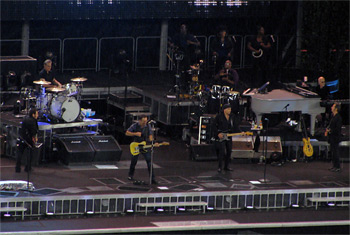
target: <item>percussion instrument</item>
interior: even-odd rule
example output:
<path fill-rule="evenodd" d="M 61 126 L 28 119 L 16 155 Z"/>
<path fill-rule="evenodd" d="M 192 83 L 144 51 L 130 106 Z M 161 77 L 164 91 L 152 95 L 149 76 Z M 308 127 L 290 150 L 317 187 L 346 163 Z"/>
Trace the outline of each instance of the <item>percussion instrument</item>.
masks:
<path fill-rule="evenodd" d="M 49 92 L 56 93 L 57 93 L 61 92 L 65 90 L 64 88 L 56 87 L 52 87 L 50 88 L 45 89 Z"/>
<path fill-rule="evenodd" d="M 230 87 L 228 86 L 223 86 L 221 92 L 223 94 L 228 94 L 230 91 Z"/>
<path fill-rule="evenodd" d="M 78 77 L 76 78 L 72 78 L 71 81 L 74 82 L 83 82 L 87 81 L 87 78 L 82 77 Z"/>
<path fill-rule="evenodd" d="M 74 83 L 69 83 L 65 85 L 65 90 L 68 97 L 73 96 L 78 94 L 78 86 Z"/>
<path fill-rule="evenodd" d="M 49 110 L 49 106 L 53 95 L 51 94 L 53 93 L 43 93 L 39 94 L 36 100 L 36 107 L 38 110 L 40 114 L 47 113 Z"/>
<path fill-rule="evenodd" d="M 35 84 L 40 85 L 47 85 L 51 84 L 51 82 L 43 80 L 37 80 L 32 82 Z"/>
<path fill-rule="evenodd" d="M 252 52 L 252 56 L 255 58 L 260 58 L 263 54 L 263 50 L 261 49 L 260 48 L 258 52 Z"/>
<path fill-rule="evenodd" d="M 66 122 L 71 122 L 75 121 L 78 117 L 80 113 L 80 106 L 78 102 L 75 98 L 76 97 L 68 97 L 59 95 L 52 98 L 50 105 L 50 111 L 51 115 Z"/>
<path fill-rule="evenodd" d="M 212 88 L 212 93 L 221 93 L 221 86 L 219 85 L 213 85 Z"/>

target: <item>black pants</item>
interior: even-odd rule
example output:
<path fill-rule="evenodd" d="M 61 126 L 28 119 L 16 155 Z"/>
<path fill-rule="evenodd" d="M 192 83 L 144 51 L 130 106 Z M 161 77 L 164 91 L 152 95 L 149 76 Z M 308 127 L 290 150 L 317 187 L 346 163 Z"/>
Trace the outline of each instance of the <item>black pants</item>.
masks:
<path fill-rule="evenodd" d="M 228 168 L 231 159 L 232 145 L 232 140 L 230 139 L 231 140 L 227 140 L 220 142 L 218 141 L 214 144 L 216 144 L 217 153 L 218 161 L 218 168 L 222 168 L 222 163 L 224 160 L 224 169 Z"/>
<path fill-rule="evenodd" d="M 134 175 L 135 168 L 138 161 L 138 159 L 139 155 L 135 155 L 137 156 L 132 156 L 131 162 L 129 170 L 129 177 L 133 177 Z M 151 154 L 148 152 L 142 154 L 144 157 L 146 161 L 148 169 L 149 174 L 150 174 L 151 168 Z M 154 171 L 152 168 L 152 180 L 154 180 Z"/>
<path fill-rule="evenodd" d="M 339 151 L 339 142 L 331 142 L 330 145 L 330 150 L 332 155 L 332 159 L 333 167 L 336 168 L 340 168 Z"/>
<path fill-rule="evenodd" d="M 17 152 L 16 167 L 16 171 L 19 172 L 20 172 L 21 168 L 21 164 L 22 158 L 24 154 L 26 149 L 27 149 L 29 153 L 27 157 L 26 166 L 26 170 L 30 171 L 31 169 L 31 163 L 33 156 L 33 152 L 32 148 L 31 148 L 24 143 L 20 141 L 16 144 L 18 144 Z"/>

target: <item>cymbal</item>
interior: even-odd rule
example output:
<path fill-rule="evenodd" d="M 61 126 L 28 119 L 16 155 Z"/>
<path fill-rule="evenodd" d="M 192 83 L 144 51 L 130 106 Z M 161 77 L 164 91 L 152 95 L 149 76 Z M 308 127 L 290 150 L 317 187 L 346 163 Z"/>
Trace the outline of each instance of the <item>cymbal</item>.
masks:
<path fill-rule="evenodd" d="M 47 85 L 51 84 L 51 82 L 43 80 L 37 80 L 32 82 L 35 84 L 40 85 Z"/>
<path fill-rule="evenodd" d="M 87 81 L 87 78 L 82 77 L 78 77 L 76 78 L 72 78 L 71 81 L 76 82 L 83 82 Z"/>
<path fill-rule="evenodd" d="M 65 89 L 64 88 L 56 87 L 50 87 L 52 88 L 47 88 L 47 91 L 52 92 L 58 93 L 64 91 Z"/>

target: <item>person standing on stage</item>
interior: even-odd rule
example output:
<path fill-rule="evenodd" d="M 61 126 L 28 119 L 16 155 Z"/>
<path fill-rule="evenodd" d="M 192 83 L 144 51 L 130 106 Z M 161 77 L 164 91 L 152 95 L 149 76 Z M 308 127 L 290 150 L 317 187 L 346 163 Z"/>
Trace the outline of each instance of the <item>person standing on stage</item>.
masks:
<path fill-rule="evenodd" d="M 21 171 L 21 161 L 25 150 L 28 149 L 29 151 L 29 159 L 27 160 L 27 164 L 25 168 L 26 173 L 27 172 L 32 170 L 31 165 L 33 148 L 34 148 L 36 143 L 38 139 L 37 137 L 38 131 L 38 125 L 37 121 L 38 117 L 38 112 L 36 108 L 32 108 L 29 112 L 28 116 L 25 117 L 21 125 L 21 128 L 19 133 L 19 137 L 17 145 L 17 159 L 16 163 L 15 172 L 20 173 Z"/>
<path fill-rule="evenodd" d="M 236 133 L 241 132 L 238 119 L 236 115 L 231 115 L 231 107 L 229 104 L 225 104 L 222 108 L 222 112 L 219 113 L 215 118 L 213 124 L 213 133 L 216 138 L 215 144 L 218 160 L 218 170 L 219 174 L 222 170 L 229 171 L 233 171 L 229 166 L 231 158 L 232 146 L 232 138 L 230 137 L 226 140 L 224 140 L 224 133 Z M 224 162 L 224 169 L 223 166 L 223 160 Z"/>
<path fill-rule="evenodd" d="M 215 79 L 216 80 L 218 81 L 219 85 L 224 86 L 231 86 L 229 87 L 233 90 L 237 90 L 238 86 L 239 78 L 239 76 L 236 70 L 232 68 L 232 63 L 230 60 L 226 60 L 224 66 L 224 68 L 220 70 L 218 74 L 216 74 Z"/>
<path fill-rule="evenodd" d="M 339 150 L 339 144 L 341 140 L 341 133 L 342 119 L 339 113 L 341 107 L 339 103 L 334 103 L 332 107 L 331 108 L 332 114 L 332 118 L 328 127 L 325 132 L 325 136 L 327 137 L 328 135 L 328 141 L 330 144 L 330 149 L 332 156 L 332 161 L 333 167 L 329 169 L 330 171 L 335 172 L 340 172 Z"/>
<path fill-rule="evenodd" d="M 44 68 L 39 72 L 39 79 L 43 79 L 57 85 L 57 86 L 61 87 L 63 85 L 57 80 L 56 79 L 55 74 L 53 70 L 52 69 L 52 61 L 48 59 L 46 60 L 45 60 L 43 64 Z"/>
<path fill-rule="evenodd" d="M 214 61 L 215 65 L 215 73 L 218 73 L 222 68 L 225 62 L 225 61 L 229 60 L 232 61 L 233 49 L 233 43 L 231 39 L 227 36 L 227 31 L 225 27 L 221 26 L 218 34 L 213 41 L 211 45 L 211 48 L 213 56 L 216 60 Z"/>
<path fill-rule="evenodd" d="M 181 24 L 180 29 L 180 33 L 176 34 L 170 42 L 169 45 L 171 47 L 177 52 L 175 53 L 183 53 L 183 59 L 181 63 L 182 70 L 188 70 L 191 64 L 195 62 L 194 56 L 193 55 L 195 52 L 196 47 L 200 46 L 200 43 L 195 36 L 189 33 L 188 32 L 187 25 L 185 24 Z"/>
<path fill-rule="evenodd" d="M 265 33 L 264 29 L 261 25 L 257 25 L 257 35 L 254 36 L 250 38 L 247 44 L 247 48 L 251 53 L 252 51 L 253 69 L 253 75 L 252 79 L 255 79 L 255 86 L 259 87 L 263 84 L 267 82 L 267 72 L 269 68 L 268 59 L 267 53 L 268 54 L 271 47 L 271 44 L 269 40 L 265 35 Z"/>
<path fill-rule="evenodd" d="M 133 124 L 128 128 L 126 132 L 126 136 L 130 136 L 134 138 L 134 142 L 150 141 L 154 140 L 153 136 L 153 132 L 151 126 L 148 122 L 148 117 L 144 115 L 142 115 L 139 121 Z M 138 159 L 139 155 L 134 155 L 136 156 L 132 156 L 131 162 L 128 175 L 128 180 L 133 180 L 134 173 L 136 164 L 137 164 Z M 142 153 L 146 161 L 149 173 L 150 175 L 151 171 L 151 159 L 151 153 L 149 152 L 144 152 L 146 153 Z M 153 184 L 157 184 L 157 181 L 155 180 L 153 167 L 152 169 L 152 179 L 151 183 Z M 155 142 L 154 146 L 159 146 L 159 144 Z"/>

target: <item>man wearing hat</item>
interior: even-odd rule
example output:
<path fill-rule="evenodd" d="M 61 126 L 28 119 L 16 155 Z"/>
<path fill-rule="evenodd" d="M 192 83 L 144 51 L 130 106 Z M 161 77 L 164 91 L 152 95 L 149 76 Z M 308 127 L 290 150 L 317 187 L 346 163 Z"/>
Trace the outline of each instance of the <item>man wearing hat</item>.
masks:
<path fill-rule="evenodd" d="M 231 115 L 231 108 L 230 104 L 225 104 L 222 108 L 222 112 L 216 115 L 213 124 L 213 133 L 216 139 L 215 143 L 218 160 L 218 170 L 219 174 L 222 170 L 229 171 L 233 171 L 229 166 L 230 161 L 231 157 L 232 145 L 232 137 L 225 139 L 224 133 L 236 133 L 241 132 L 239 125 L 239 121 L 236 115 Z M 222 164 L 224 160 L 224 169 Z"/>

